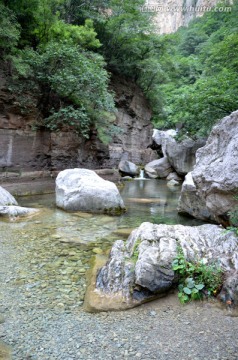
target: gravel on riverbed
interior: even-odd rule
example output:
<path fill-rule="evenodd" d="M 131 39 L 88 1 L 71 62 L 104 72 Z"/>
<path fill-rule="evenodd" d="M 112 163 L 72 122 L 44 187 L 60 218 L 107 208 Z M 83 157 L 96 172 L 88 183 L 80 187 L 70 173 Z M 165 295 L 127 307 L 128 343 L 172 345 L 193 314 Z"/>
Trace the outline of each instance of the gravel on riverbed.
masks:
<path fill-rule="evenodd" d="M 0 278 L 1 283 L 0 306 L 0 339 L 12 348 L 12 360 L 102 360 L 126 359 L 189 360 L 238 360 L 238 317 L 230 316 L 234 313 L 219 308 L 212 303 L 198 302 L 183 306 L 179 304 L 176 295 L 171 295 L 166 298 L 155 301 L 129 311 L 91 314 L 85 313 L 79 303 L 70 307 L 65 307 L 63 302 L 59 297 L 57 305 L 51 306 L 51 300 L 46 301 L 47 293 L 38 291 L 34 293 L 35 289 L 34 284 L 26 289 L 26 285 L 12 280 L 22 264 L 22 252 L 16 249 L 12 241 L 4 235 L 0 240 Z"/>
<path fill-rule="evenodd" d="M 89 314 L 79 310 L 67 312 L 63 310 L 55 310 L 44 308 L 37 308 L 26 299 L 20 298 L 17 293 L 9 298 L 9 302 L 2 307 L 2 312 L 5 317 L 5 322 L 1 326 L 1 337 L 3 341 L 12 347 L 13 359 L 20 360 L 30 359 L 49 360 L 93 359 L 142 359 L 181 360 L 185 359 L 238 360 L 238 345 L 237 341 L 238 321 L 237 317 L 224 316 L 221 310 L 207 304 L 195 304 L 182 307 L 172 298 L 148 304 L 132 310 L 124 312 Z"/>

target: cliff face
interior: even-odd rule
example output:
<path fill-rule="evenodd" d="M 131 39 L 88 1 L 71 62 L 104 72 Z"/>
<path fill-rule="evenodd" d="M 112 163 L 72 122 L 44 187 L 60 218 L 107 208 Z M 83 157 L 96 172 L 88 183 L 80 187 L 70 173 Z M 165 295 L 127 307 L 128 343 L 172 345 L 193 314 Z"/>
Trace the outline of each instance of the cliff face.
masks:
<path fill-rule="evenodd" d="M 187 26 L 190 21 L 195 18 L 201 16 L 208 11 L 212 11 L 212 8 L 221 2 L 220 0 L 146 0 L 144 8 L 143 6 L 143 11 L 156 11 L 155 21 L 156 27 L 160 34 L 167 33 L 171 33 L 176 31 L 179 27 L 183 26 Z M 229 11 L 229 4 L 232 1 L 226 0 L 224 6 L 219 5 L 214 11 Z"/>
<path fill-rule="evenodd" d="M 89 140 L 83 138 L 72 131 L 67 131 L 51 132 L 45 129 L 41 129 L 36 131 L 32 130 L 32 125 L 39 114 L 33 103 L 31 111 L 28 115 L 23 115 L 17 103 L 14 98 L 14 94 L 9 93 L 5 87 L 5 83 L 4 76 L 0 76 L 0 170 L 18 171 L 39 170 L 61 170 L 66 168 L 81 167 L 94 168 L 94 169 L 106 167 L 117 167 L 119 162 L 122 157 L 137 163 L 145 163 L 155 158 L 156 154 L 152 150 L 147 148 L 151 141 L 152 129 L 152 125 L 150 122 L 151 112 L 143 95 L 139 88 L 134 84 L 128 81 L 117 78 L 113 79 L 111 86 L 116 96 L 116 103 L 118 110 L 116 124 L 121 128 L 121 132 L 117 135 L 109 145 L 104 145 L 97 137 L 96 133 L 92 131 Z"/>

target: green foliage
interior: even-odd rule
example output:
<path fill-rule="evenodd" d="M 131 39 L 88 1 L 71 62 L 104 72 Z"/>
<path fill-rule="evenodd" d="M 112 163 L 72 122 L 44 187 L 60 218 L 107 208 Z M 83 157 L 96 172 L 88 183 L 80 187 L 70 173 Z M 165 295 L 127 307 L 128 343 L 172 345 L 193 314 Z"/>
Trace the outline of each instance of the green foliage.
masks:
<path fill-rule="evenodd" d="M 17 45 L 20 35 L 20 25 L 17 23 L 16 18 L 13 12 L 1 3 L 0 4 L 0 53 L 2 53 L 5 55 L 12 52 Z"/>
<path fill-rule="evenodd" d="M 183 252 L 181 248 L 179 248 L 178 253 L 172 264 L 172 268 L 178 275 L 179 280 L 178 291 L 179 289 L 178 295 L 180 302 L 184 304 L 192 300 L 197 300 L 202 299 L 205 295 L 208 296 L 216 295 L 221 287 L 223 278 L 223 274 L 221 270 L 218 266 L 214 265 L 206 265 L 206 259 L 192 263 L 187 260 L 186 259 Z"/>
<path fill-rule="evenodd" d="M 23 93 L 28 83 L 30 89 L 38 98 L 37 103 L 44 120 L 42 124 L 54 130 L 69 126 L 86 135 L 92 126 L 97 129 L 98 135 L 107 143 L 117 129 L 114 125 L 112 95 L 108 93 L 107 86 L 109 76 L 107 70 L 129 78 L 136 82 L 142 89 L 148 100 L 153 111 L 153 122 L 155 126 L 162 128 L 174 127 L 177 122 L 184 123 L 184 131 L 196 136 L 206 136 L 216 121 L 238 108 L 238 99 L 236 95 L 238 91 L 237 73 L 238 69 L 238 29 L 237 25 L 238 7 L 238 0 L 234 0 L 231 12 L 206 12 L 204 16 L 191 22 L 187 28 L 181 28 L 177 33 L 159 36 L 155 33 L 153 25 L 153 14 L 139 11 L 145 0 L 0 0 L 0 53 L 4 55 L 11 55 L 14 66 L 11 88 L 15 91 L 21 108 L 27 112 L 29 96 L 24 97 Z"/>
<path fill-rule="evenodd" d="M 19 42 L 20 47 L 22 48 L 27 45 L 35 46 L 36 42 L 36 39 L 34 35 L 35 30 L 37 25 L 37 21 L 39 9 L 41 2 L 40 0 L 3 0 L 4 4 L 10 9 L 14 12 L 16 18 L 21 27 L 21 32 Z M 43 0 L 42 3 L 46 3 L 46 0 Z M 48 1 L 51 3 L 51 0 Z M 46 14 L 41 15 L 45 16 Z"/>
<path fill-rule="evenodd" d="M 49 30 L 49 39 L 55 41 L 63 41 L 72 42 L 72 44 L 77 44 L 81 46 L 86 49 L 95 49 L 100 47 L 101 45 L 98 39 L 96 39 L 97 34 L 94 29 L 92 20 L 87 19 L 84 26 L 73 25 L 65 23 L 63 20 L 56 21 Z"/>
<path fill-rule="evenodd" d="M 106 113 L 114 111 L 114 105 L 112 96 L 108 91 L 108 75 L 104 68 L 104 62 L 101 56 L 91 52 L 84 51 L 79 47 L 75 45 L 64 43 L 59 44 L 52 42 L 47 45 L 42 52 L 30 50 L 25 50 L 21 52 L 21 61 L 15 62 L 16 73 L 21 81 L 28 81 L 29 87 L 33 86 L 38 89 L 39 100 L 40 108 L 44 118 L 42 125 L 46 126 L 52 130 L 61 129 L 67 125 L 87 137 L 91 126 L 95 125 L 101 127 L 101 131 L 108 131 L 108 122 L 105 122 Z"/>
<path fill-rule="evenodd" d="M 190 133 L 199 136 L 207 135 L 214 124 L 217 120 L 227 115 L 238 108 L 238 101 L 236 96 L 238 89 L 237 77 L 238 61 L 237 51 L 238 37 L 237 19 L 238 13 L 238 1 L 235 0 L 231 12 L 215 13 L 217 12 L 207 12 L 204 16 L 193 21 L 189 24 L 188 28 L 181 28 L 176 34 L 166 35 L 162 37 L 164 42 L 164 49 L 163 58 L 167 58 L 167 62 L 161 63 L 162 69 L 167 75 L 167 79 L 159 85 L 159 90 L 161 94 L 161 108 L 154 111 L 154 125 L 168 127 L 174 126 L 177 122 L 181 122 L 185 125 L 184 129 Z"/>

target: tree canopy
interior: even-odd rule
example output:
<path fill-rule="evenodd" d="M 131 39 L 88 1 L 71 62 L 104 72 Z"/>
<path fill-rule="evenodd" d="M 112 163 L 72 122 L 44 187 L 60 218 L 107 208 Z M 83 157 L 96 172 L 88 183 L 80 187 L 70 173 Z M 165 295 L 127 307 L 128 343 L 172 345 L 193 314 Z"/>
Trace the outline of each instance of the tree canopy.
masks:
<path fill-rule="evenodd" d="M 79 132 L 84 136 L 88 136 L 92 127 L 97 128 L 99 136 L 108 140 L 108 135 L 113 130 L 114 109 L 113 96 L 108 87 L 111 72 L 119 74 L 135 82 L 141 87 L 153 110 L 153 121 L 156 126 L 162 128 L 174 127 L 177 122 L 184 122 L 184 130 L 196 135 L 206 135 L 214 123 L 220 118 L 238 108 L 237 92 L 238 88 L 237 74 L 238 68 L 238 33 L 237 28 L 238 0 L 233 0 L 232 12 L 208 12 L 202 17 L 191 22 L 188 27 L 179 29 L 176 33 L 167 35 L 157 35 L 152 20 L 153 14 L 140 11 L 140 7 L 144 4 L 143 0 L 0 0 L 0 54 L 2 59 L 11 63 L 11 71 L 8 88 L 13 91 L 23 111 L 27 111 L 29 107 L 26 94 L 28 88 L 36 95 L 36 104 L 42 116 L 37 125 L 56 130 L 66 126 Z"/>

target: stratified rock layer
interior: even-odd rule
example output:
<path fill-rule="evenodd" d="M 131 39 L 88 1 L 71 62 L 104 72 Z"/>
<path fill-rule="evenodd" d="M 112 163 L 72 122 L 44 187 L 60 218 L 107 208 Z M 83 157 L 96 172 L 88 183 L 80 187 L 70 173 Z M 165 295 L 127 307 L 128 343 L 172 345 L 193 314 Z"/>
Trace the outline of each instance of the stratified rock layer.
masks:
<path fill-rule="evenodd" d="M 152 128 L 151 117 L 151 111 L 145 98 L 139 87 L 131 82 L 116 76 L 112 78 L 111 87 L 115 95 L 115 101 L 117 109 L 115 124 L 118 128 L 118 132 L 113 137 L 110 144 L 106 145 L 100 140 L 95 129 L 90 132 L 88 140 L 84 138 L 71 129 L 66 127 L 57 132 L 50 132 L 49 130 L 42 128 L 36 131 L 32 131 L 32 126 L 41 116 L 36 106 L 37 101 L 32 93 L 32 106 L 28 115 L 22 114 L 20 108 L 14 98 L 14 94 L 9 92 L 3 80 L 5 75 L 0 71 L 0 169 L 22 172 L 22 171 L 51 170 L 60 170 L 77 167 L 84 167 L 92 169 L 105 168 L 117 168 L 122 157 L 137 164 L 148 162 L 156 158 L 157 153 L 148 148 L 151 141 Z"/>

